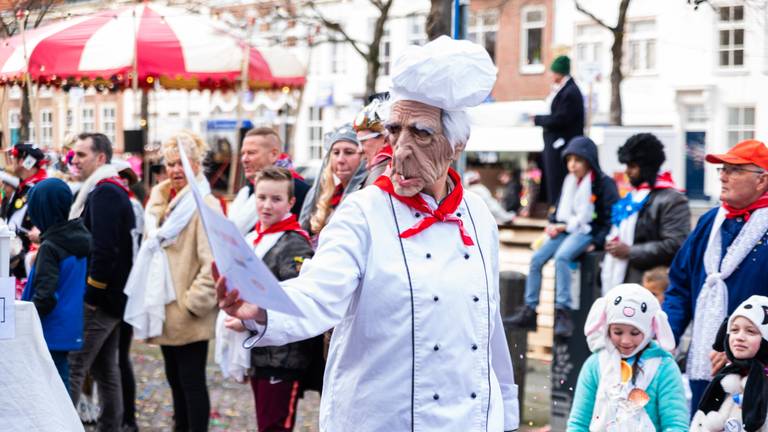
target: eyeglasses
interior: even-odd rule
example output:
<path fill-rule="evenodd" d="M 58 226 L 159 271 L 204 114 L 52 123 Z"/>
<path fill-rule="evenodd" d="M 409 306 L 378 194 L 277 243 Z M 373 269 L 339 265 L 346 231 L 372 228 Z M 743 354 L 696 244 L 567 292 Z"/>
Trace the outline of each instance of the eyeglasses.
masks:
<path fill-rule="evenodd" d="M 725 165 L 717 168 L 718 174 L 725 174 L 729 176 L 737 173 L 748 172 L 758 174 L 766 174 L 766 170 L 752 170 L 738 167 L 734 166 L 729 166 Z"/>

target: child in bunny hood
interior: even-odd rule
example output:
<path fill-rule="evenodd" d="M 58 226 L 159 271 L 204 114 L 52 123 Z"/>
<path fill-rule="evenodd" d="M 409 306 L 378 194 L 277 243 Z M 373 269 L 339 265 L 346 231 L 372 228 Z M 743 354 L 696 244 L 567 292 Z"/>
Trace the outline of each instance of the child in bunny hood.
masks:
<path fill-rule="evenodd" d="M 681 374 L 670 352 L 675 345 L 667 318 L 656 299 L 648 290 L 637 284 L 621 284 L 608 291 L 605 296 L 595 301 L 589 313 L 584 329 L 592 354 L 581 368 L 568 425 L 568 431 L 643 431 L 688 431 L 688 409 L 683 388 Z"/>
<path fill-rule="evenodd" d="M 723 322 L 717 334 L 713 348 L 719 352 L 725 352 L 729 363 L 718 372 L 705 391 L 691 425 L 691 431 L 768 431 L 766 416 L 768 409 L 768 387 L 765 367 L 768 362 L 768 297 L 753 295 L 737 307 L 727 320 Z"/>

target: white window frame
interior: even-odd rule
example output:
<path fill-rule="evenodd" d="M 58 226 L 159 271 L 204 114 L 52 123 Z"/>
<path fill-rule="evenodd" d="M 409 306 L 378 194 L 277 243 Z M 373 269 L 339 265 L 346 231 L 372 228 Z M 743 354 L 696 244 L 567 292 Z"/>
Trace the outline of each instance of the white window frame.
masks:
<path fill-rule="evenodd" d="M 110 141 L 114 147 L 117 131 L 117 108 L 115 104 L 103 104 L 100 108 L 99 125 L 100 123 L 100 131 L 110 139 Z M 114 114 L 109 122 L 106 114 L 110 109 Z"/>
<path fill-rule="evenodd" d="M 318 159 L 322 158 L 323 142 L 323 107 L 318 105 L 308 106 L 308 116 L 307 125 L 308 131 L 309 153 L 310 159 Z"/>
<path fill-rule="evenodd" d="M 96 112 L 93 105 L 83 105 L 80 109 L 80 121 L 79 126 L 80 132 L 86 133 L 87 132 L 96 132 L 96 120 L 95 116 Z M 86 112 L 90 112 L 90 115 L 86 115 Z M 90 125 L 90 128 L 86 126 L 86 125 Z"/>
<path fill-rule="evenodd" d="M 52 147 L 53 143 L 53 110 L 48 108 L 40 110 L 40 139 L 39 146 L 48 148 Z"/>
<path fill-rule="evenodd" d="M 520 21 L 520 72 L 524 74 L 540 74 L 545 72 L 544 56 L 545 44 L 545 32 L 547 16 L 546 15 L 546 7 L 542 5 L 532 5 L 521 8 Z M 528 52 L 528 31 L 534 29 L 540 29 L 541 33 L 541 44 L 540 63 L 532 64 L 527 64 Z M 531 22 L 526 21 L 526 17 L 529 12 L 540 12 L 542 17 L 541 21 Z"/>
<path fill-rule="evenodd" d="M 337 39 L 329 41 L 330 45 L 330 52 L 331 64 L 330 70 L 332 74 L 342 74 L 346 73 L 345 52 L 346 47 L 346 43 Z"/>
<path fill-rule="evenodd" d="M 380 65 L 379 72 L 379 76 L 387 76 L 390 74 L 391 60 L 391 51 L 392 47 L 391 32 L 388 24 L 385 23 L 379 45 L 379 61 Z"/>
<path fill-rule="evenodd" d="M 469 18 L 467 28 L 467 39 L 471 40 L 487 49 L 488 39 L 493 34 L 493 52 L 489 54 L 494 62 L 496 62 L 496 46 L 499 30 L 499 23 L 500 17 L 498 8 L 489 8 L 471 12 Z"/>
<path fill-rule="evenodd" d="M 658 55 L 657 51 L 658 47 L 656 30 L 657 26 L 655 18 L 646 18 L 633 20 L 627 23 L 626 44 L 626 56 L 627 62 L 626 67 L 628 74 L 635 75 L 644 75 L 655 74 L 658 61 Z M 642 30 L 637 31 L 632 28 L 638 26 L 644 23 L 652 23 L 652 29 Z M 649 59 L 652 58 L 652 65 Z"/>
<path fill-rule="evenodd" d="M 755 137 L 756 129 L 756 119 L 757 113 L 754 105 L 739 105 L 737 106 L 728 106 L 726 112 L 726 143 L 729 148 L 741 141 L 747 139 L 751 139 Z M 747 110 L 752 110 L 752 124 L 746 123 L 746 116 Z M 736 112 L 737 116 L 736 123 L 731 123 L 731 116 L 732 110 L 737 110 Z M 733 135 L 736 139 L 730 139 Z"/>
<path fill-rule="evenodd" d="M 426 16 L 421 14 L 411 14 L 406 17 L 407 33 L 407 45 L 418 45 L 420 46 L 426 43 L 427 38 L 426 31 Z"/>
<path fill-rule="evenodd" d="M 605 69 L 604 47 L 606 42 L 606 36 L 608 32 L 605 28 L 594 23 L 583 23 L 575 26 L 573 56 L 574 62 L 577 67 L 576 71 L 580 74 L 579 79 L 584 81 L 588 81 L 595 78 L 594 73 L 603 73 Z"/>
<path fill-rule="evenodd" d="M 745 43 L 747 35 L 746 26 L 746 8 L 744 4 L 732 4 L 725 6 L 720 6 L 716 14 L 717 25 L 716 40 L 716 63 L 718 68 L 722 70 L 742 70 L 746 68 L 746 55 Z M 741 20 L 735 21 L 730 19 L 735 13 L 736 8 L 741 8 Z M 721 21 L 721 11 L 725 9 L 729 10 L 729 21 Z M 728 36 L 728 44 L 723 45 L 721 39 L 722 32 L 727 32 Z M 740 31 L 743 39 L 741 44 L 735 44 L 736 33 Z M 728 53 L 728 64 L 722 64 L 721 58 L 722 53 Z M 741 64 L 735 64 L 737 52 L 741 52 Z"/>

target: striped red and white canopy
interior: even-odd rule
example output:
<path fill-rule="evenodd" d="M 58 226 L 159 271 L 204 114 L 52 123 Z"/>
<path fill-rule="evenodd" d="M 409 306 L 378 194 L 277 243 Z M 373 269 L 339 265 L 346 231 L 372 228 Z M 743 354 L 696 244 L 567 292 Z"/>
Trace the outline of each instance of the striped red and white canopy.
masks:
<path fill-rule="evenodd" d="M 166 88 L 233 88 L 240 79 L 245 52 L 244 42 L 215 20 L 180 9 L 151 3 L 144 3 L 100 12 L 86 16 L 73 17 L 28 31 L 24 34 L 25 48 L 20 34 L 0 42 L 0 84 L 22 82 L 27 67 L 33 81 L 41 84 L 104 83 L 130 88 L 134 68 L 138 72 L 139 82 L 142 87 L 152 86 L 156 79 Z M 283 49 L 249 47 L 248 79 L 250 88 L 301 87 L 305 82 L 304 67 L 293 55 Z"/>

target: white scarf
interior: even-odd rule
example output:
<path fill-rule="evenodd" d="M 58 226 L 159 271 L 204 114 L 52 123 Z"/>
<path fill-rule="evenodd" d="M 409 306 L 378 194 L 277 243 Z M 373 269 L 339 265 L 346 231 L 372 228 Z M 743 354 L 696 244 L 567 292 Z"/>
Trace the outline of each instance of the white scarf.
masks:
<path fill-rule="evenodd" d="M 721 263 L 720 259 L 722 251 L 721 228 L 726 216 L 726 210 L 721 207 L 717 212 L 704 254 L 704 266 L 707 276 L 696 301 L 693 324 L 693 332 L 687 365 L 687 372 L 691 379 L 708 381 L 712 379 L 709 355 L 716 335 L 720 326 L 727 315 L 728 297 L 728 288 L 725 281 L 737 268 L 762 238 L 768 229 L 768 208 L 756 209 L 727 250 Z"/>
<path fill-rule="evenodd" d="M 617 258 L 610 254 L 606 253 L 603 260 L 601 272 L 602 290 L 604 296 L 608 290 L 624 282 L 628 266 L 628 259 Z M 625 219 L 620 222 L 619 226 L 612 225 L 606 240 L 608 240 L 616 238 L 623 243 L 629 246 L 633 246 L 636 226 L 640 211 L 637 211 Z M 650 189 L 631 190 L 632 201 L 636 203 L 642 202 L 650 193 Z"/>
<path fill-rule="evenodd" d="M 70 220 L 78 218 L 82 215 L 88 195 L 93 191 L 98 183 L 102 180 L 113 177 L 118 177 L 118 173 L 114 167 L 108 163 L 100 167 L 90 175 L 80 188 L 76 198 L 71 208 L 69 215 Z"/>
<path fill-rule="evenodd" d="M 571 234 L 576 233 L 589 234 L 591 230 L 590 222 L 592 221 L 594 212 L 594 204 L 592 201 L 592 189 L 591 172 L 588 172 L 580 182 L 575 175 L 569 173 L 564 180 L 561 194 L 556 213 L 556 221 L 566 223 L 566 232 Z"/>
<path fill-rule="evenodd" d="M 251 364 L 250 350 L 244 348 L 243 344 L 250 335 L 247 331 L 237 332 L 225 327 L 224 322 L 227 315 L 224 311 L 219 311 L 217 318 L 215 330 L 215 362 L 220 366 L 223 377 L 230 377 L 239 382 L 243 381 Z M 252 248 L 259 258 L 263 258 L 282 236 L 284 232 L 265 234 L 259 243 Z M 251 245 L 258 234 L 255 230 L 244 237 L 247 243 Z M 290 217 L 290 213 L 285 217 Z"/>
<path fill-rule="evenodd" d="M 258 220 L 258 214 L 256 208 L 256 204 L 255 193 L 250 195 L 250 189 L 246 186 L 240 190 L 231 204 L 228 213 L 228 218 L 235 224 L 242 235 L 246 234 L 252 229 Z"/>
<path fill-rule="evenodd" d="M 128 298 L 123 319 L 134 327 L 134 338 L 145 339 L 161 335 L 165 318 L 165 305 L 176 300 L 176 294 L 166 253 L 164 249 L 174 243 L 180 234 L 188 225 L 192 217 L 197 211 L 193 195 L 187 186 L 175 197 L 176 204 L 162 225 L 158 227 L 158 218 L 147 209 L 145 216 L 146 234 L 138 253 L 124 290 Z M 202 197 L 210 194 L 210 186 L 202 175 L 196 179 Z"/>

